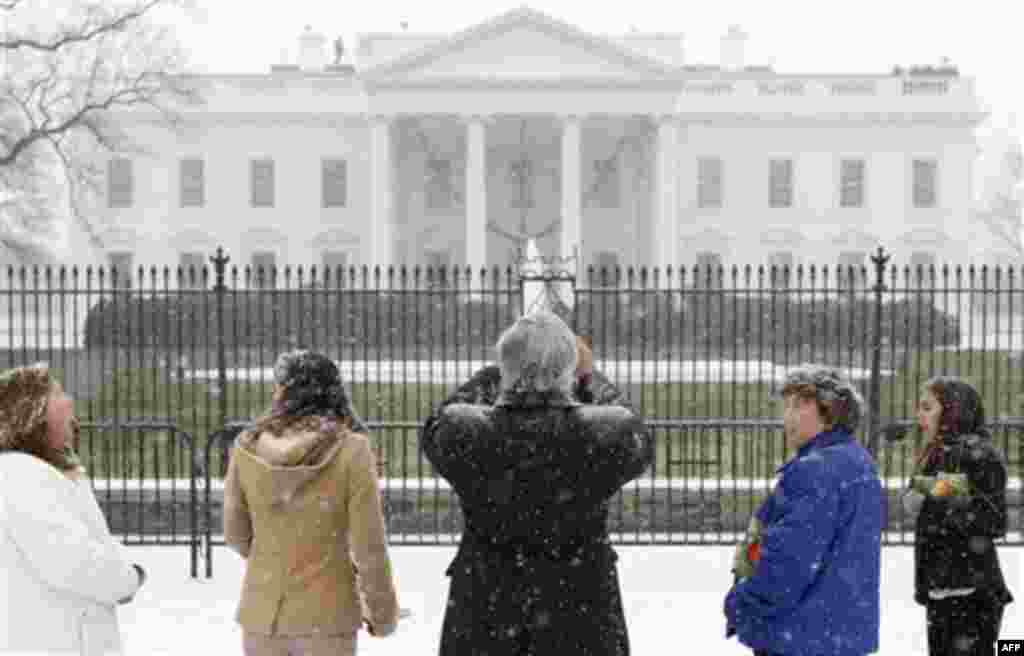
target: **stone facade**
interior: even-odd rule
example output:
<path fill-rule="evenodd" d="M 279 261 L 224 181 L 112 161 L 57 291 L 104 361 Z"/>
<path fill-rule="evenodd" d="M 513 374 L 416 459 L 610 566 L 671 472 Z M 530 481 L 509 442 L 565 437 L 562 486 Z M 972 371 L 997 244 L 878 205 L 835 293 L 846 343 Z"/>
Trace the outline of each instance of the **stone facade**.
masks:
<path fill-rule="evenodd" d="M 120 118 L 149 154 L 110 168 L 116 179 L 107 194 L 88 199 L 104 245 L 97 250 L 73 249 L 76 263 L 169 266 L 197 263 L 222 244 L 236 265 L 508 265 L 527 237 L 535 237 L 546 255 L 577 255 L 579 265 L 691 266 L 697 264 L 855 264 L 880 244 L 898 254 L 899 263 L 970 262 L 992 248 L 971 218 L 974 128 L 983 117 L 971 80 L 947 69 L 863 75 L 789 75 L 750 65 L 744 58 L 745 35 L 733 29 L 722 39 L 722 63 L 707 67 L 684 62 L 681 35 L 597 36 L 529 8 L 519 8 L 452 35 L 363 34 L 353 63 L 334 67 L 317 52 L 319 40 L 303 35 L 302 66 L 278 66 L 266 75 L 207 75 L 196 79 L 206 103 L 183 110 L 183 131 L 170 133 L 141 111 Z"/>

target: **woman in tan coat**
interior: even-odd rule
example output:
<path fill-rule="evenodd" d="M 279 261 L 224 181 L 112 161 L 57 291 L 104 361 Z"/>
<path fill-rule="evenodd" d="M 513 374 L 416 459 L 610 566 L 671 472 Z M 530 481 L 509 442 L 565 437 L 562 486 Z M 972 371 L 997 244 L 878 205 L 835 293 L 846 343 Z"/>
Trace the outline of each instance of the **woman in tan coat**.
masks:
<path fill-rule="evenodd" d="M 389 558 L 374 455 L 367 435 L 352 431 L 353 412 L 335 363 L 321 355 L 304 350 L 283 354 L 275 365 L 274 409 L 236 439 L 225 482 L 224 531 L 227 544 L 247 560 L 237 620 L 243 628 L 243 645 L 245 656 L 355 655 L 357 632 L 364 621 L 371 636 L 384 637 L 394 632 L 398 617 L 398 604 Z"/>

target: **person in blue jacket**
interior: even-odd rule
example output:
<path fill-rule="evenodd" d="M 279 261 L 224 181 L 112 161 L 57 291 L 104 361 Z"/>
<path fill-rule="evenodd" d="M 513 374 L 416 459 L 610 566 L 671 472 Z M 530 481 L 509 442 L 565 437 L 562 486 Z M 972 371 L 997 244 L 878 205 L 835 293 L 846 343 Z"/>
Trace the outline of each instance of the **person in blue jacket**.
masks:
<path fill-rule="evenodd" d="M 881 535 L 885 521 L 885 501 L 877 467 L 870 454 L 857 442 L 853 434 L 861 417 L 862 400 L 855 388 L 834 369 L 812 365 L 792 372 L 783 385 L 785 439 L 788 447 L 796 450 L 795 456 L 780 467 L 777 487 L 757 511 L 760 553 L 750 575 L 737 580 L 726 597 L 727 637 L 734 635 L 758 656 L 863 656 L 879 649 Z"/>

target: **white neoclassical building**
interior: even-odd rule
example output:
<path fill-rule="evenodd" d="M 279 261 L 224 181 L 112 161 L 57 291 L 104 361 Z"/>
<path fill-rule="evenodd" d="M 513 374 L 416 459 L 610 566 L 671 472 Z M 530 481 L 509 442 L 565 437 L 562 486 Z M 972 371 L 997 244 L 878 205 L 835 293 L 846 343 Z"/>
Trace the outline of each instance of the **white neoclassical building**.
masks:
<path fill-rule="evenodd" d="M 702 66 L 686 61 L 681 34 L 596 35 L 524 6 L 453 34 L 366 34 L 340 60 L 325 37 L 309 30 L 300 37 L 297 62 L 257 75 L 205 75 L 199 80 L 206 104 L 187 110 L 182 133 L 170 133 L 145 114 L 124 115 L 124 123 L 150 153 L 111 155 L 105 194 L 90 203 L 102 245 L 94 252 L 76 247 L 74 259 L 121 266 L 197 264 L 222 244 L 236 265 L 509 265 L 526 238 L 535 237 L 545 255 L 577 255 L 580 265 L 859 264 L 880 244 L 896 254 L 896 263 L 973 262 L 994 246 L 984 227 L 971 219 L 975 127 L 983 118 L 971 79 L 943 66 L 859 75 L 795 75 L 748 64 L 744 56 L 746 35 L 734 27 L 722 38 L 720 62 Z"/>

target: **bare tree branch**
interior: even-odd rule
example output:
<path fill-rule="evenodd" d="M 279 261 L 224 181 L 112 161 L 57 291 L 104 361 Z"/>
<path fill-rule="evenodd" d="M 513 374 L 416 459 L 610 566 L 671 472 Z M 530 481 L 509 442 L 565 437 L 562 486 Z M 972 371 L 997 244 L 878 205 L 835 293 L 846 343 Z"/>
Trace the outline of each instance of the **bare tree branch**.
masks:
<path fill-rule="evenodd" d="M 149 0 L 143 4 L 115 15 L 94 25 L 84 25 L 75 30 L 59 34 L 49 41 L 23 37 L 7 38 L 0 40 L 0 49 L 14 50 L 25 48 L 43 51 L 55 52 L 70 45 L 78 43 L 88 43 L 104 33 L 122 30 L 130 23 L 144 16 L 155 7 L 165 2 L 165 0 Z M 4 9 L 13 9 L 20 0 L 8 0 Z"/>
<path fill-rule="evenodd" d="M 201 100 L 198 90 L 181 73 L 181 52 L 167 29 L 155 23 L 151 15 L 158 6 L 179 6 L 184 0 L 139 0 L 129 6 L 112 5 L 109 0 L 70 0 L 72 15 L 43 35 L 38 34 L 37 21 L 27 20 L 0 36 L 0 51 L 7 61 L 0 80 L 0 245 L 13 253 L 32 251 L 57 223 L 70 221 L 80 226 L 94 246 L 99 246 L 103 230 L 83 207 L 100 196 L 105 172 L 98 164 L 104 152 L 135 152 L 135 145 L 125 130 L 121 115 L 139 115 L 173 130 L 180 128 L 180 110 Z M 20 10 L 21 0 L 0 0 L 0 11 Z"/>

